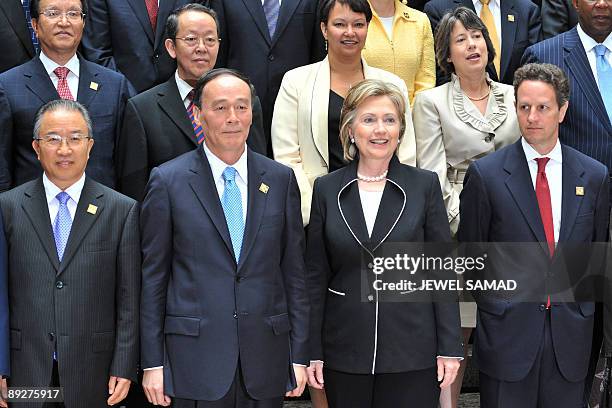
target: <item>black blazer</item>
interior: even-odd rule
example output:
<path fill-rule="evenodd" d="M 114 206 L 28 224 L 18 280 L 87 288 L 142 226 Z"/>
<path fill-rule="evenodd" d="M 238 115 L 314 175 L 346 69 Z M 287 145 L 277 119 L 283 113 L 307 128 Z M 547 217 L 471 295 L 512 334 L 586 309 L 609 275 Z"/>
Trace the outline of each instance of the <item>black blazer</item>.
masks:
<path fill-rule="evenodd" d="M 541 24 L 539 8 L 529 0 L 500 0 L 501 8 L 501 40 L 500 79 L 491 63 L 486 70 L 493 80 L 511 85 L 513 83 L 514 73 L 521 65 L 521 58 L 526 48 L 541 40 Z M 431 0 L 425 4 L 424 11 L 429 16 L 434 34 L 440 20 L 446 12 L 461 6 L 475 10 L 472 0 Z M 437 86 L 449 81 L 450 77 L 443 74 L 438 68 L 437 77 Z"/>
<path fill-rule="evenodd" d="M 270 131 L 274 104 L 284 74 L 291 69 L 321 60 L 325 55 L 322 35 L 317 17 L 318 0 L 282 0 L 276 29 L 273 39 L 269 34 L 261 0 L 210 0 L 210 7 L 217 12 L 221 30 L 221 42 L 216 67 L 225 67 L 237 69 L 249 77 L 261 99 L 264 118 L 264 127 L 270 151 Z"/>
<path fill-rule="evenodd" d="M 196 142 L 192 125 L 182 101 L 173 75 L 168 81 L 130 99 L 126 106 L 120 139 L 117 148 L 117 170 L 119 191 L 139 201 L 144 198 L 145 187 L 152 169 L 171 159 L 196 148 Z M 247 143 L 252 150 L 265 155 L 266 147 L 262 120 L 261 105 L 257 97 L 253 103 L 253 122 L 251 126 Z"/>
<path fill-rule="evenodd" d="M 438 179 L 435 173 L 401 164 L 394 155 L 389 167 L 388 177 L 371 239 L 368 235 L 358 190 L 356 161 L 341 169 L 315 180 L 308 236 L 306 261 L 311 302 L 311 359 L 324 360 L 326 367 L 344 372 L 361 374 L 401 372 L 424 369 L 435 366 L 437 356 L 463 356 L 458 303 L 380 302 L 370 283 L 362 288 L 361 255 L 364 249 L 378 256 L 381 243 L 400 242 L 450 242 L 450 232 Z M 361 301 L 364 289 L 367 302 Z"/>
<path fill-rule="evenodd" d="M 0 73 L 22 64 L 26 62 L 35 56 L 35 50 L 30 37 L 30 34 L 20 0 L 5 0 L 0 3 L 0 39 L 2 42 L 3 51 L 0 55 Z"/>

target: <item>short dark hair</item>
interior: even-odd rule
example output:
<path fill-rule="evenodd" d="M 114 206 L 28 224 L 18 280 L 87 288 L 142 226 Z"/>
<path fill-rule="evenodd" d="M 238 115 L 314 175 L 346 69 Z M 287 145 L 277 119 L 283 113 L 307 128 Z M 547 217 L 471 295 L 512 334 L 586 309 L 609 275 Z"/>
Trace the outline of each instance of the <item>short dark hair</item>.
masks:
<path fill-rule="evenodd" d="M 570 88 L 569 80 L 563 71 L 558 67 L 556 65 L 544 63 L 530 63 L 521 67 L 515 71 L 513 84 L 515 93 L 515 101 L 517 98 L 517 91 L 522 82 L 527 81 L 540 81 L 551 85 L 555 91 L 556 100 L 559 107 L 561 107 L 569 100 Z"/>
<path fill-rule="evenodd" d="M 216 12 L 210 8 L 200 4 L 196 3 L 189 3 L 175 10 L 167 17 L 165 29 L 167 38 L 174 40 L 176 37 L 178 30 L 178 18 L 184 13 L 189 11 L 193 11 L 200 12 L 210 15 L 214 20 L 216 25 L 217 31 L 217 37 L 220 37 L 220 26 Z"/>
<path fill-rule="evenodd" d="M 367 0 L 322 0 L 320 4 L 318 13 L 320 22 L 326 24 L 328 20 L 330 11 L 336 3 L 343 5 L 347 5 L 353 12 L 357 13 L 361 13 L 365 14 L 366 20 L 369 23 L 372 19 L 373 14 L 370 6 Z"/>
<path fill-rule="evenodd" d="M 496 56 L 496 51 L 491 40 L 488 30 L 482 21 L 474 11 L 468 8 L 462 6 L 448 12 L 441 19 L 437 27 L 435 35 L 435 45 L 436 59 L 439 66 L 445 73 L 450 74 L 455 72 L 454 64 L 448 61 L 450 54 L 451 35 L 454 27 L 457 22 L 461 22 L 464 27 L 468 30 L 477 30 L 481 32 L 485 41 L 488 53 L 488 60 L 487 64 L 491 64 Z"/>
<path fill-rule="evenodd" d="M 236 70 L 227 68 L 216 68 L 218 69 L 213 69 L 202 75 L 198 80 L 194 89 L 194 96 L 193 101 L 194 105 L 201 109 L 201 99 L 205 86 L 213 80 L 222 76 L 233 76 L 245 82 L 249 86 L 251 94 L 251 105 L 253 105 L 256 96 L 254 87 L 247 76 Z"/>
<path fill-rule="evenodd" d="M 39 17 L 40 12 L 39 7 L 40 0 L 30 0 L 30 14 L 31 18 L 33 18 L 38 19 Z M 87 14 L 88 8 L 88 0 L 80 0 L 81 4 L 81 9 L 83 13 L 83 14 Z"/>
<path fill-rule="evenodd" d="M 89 137 L 93 138 L 92 127 L 92 122 L 89 114 L 86 108 L 80 103 L 76 101 L 65 99 L 56 99 L 58 100 L 53 100 L 43 105 L 37 112 L 35 116 L 33 132 L 33 138 L 38 140 L 42 122 L 42 118 L 45 113 L 50 112 L 60 111 L 79 112 L 86 123 Z"/>

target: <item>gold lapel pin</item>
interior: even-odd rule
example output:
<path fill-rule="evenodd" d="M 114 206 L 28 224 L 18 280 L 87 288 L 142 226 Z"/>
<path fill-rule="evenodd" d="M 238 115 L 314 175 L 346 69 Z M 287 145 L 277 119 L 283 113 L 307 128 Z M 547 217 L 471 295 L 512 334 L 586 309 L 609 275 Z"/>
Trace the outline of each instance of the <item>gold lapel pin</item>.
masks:
<path fill-rule="evenodd" d="M 260 187 L 259 185 L 259 191 L 260 191 L 266 195 L 269 190 L 269 186 L 264 183 L 261 183 Z"/>
<path fill-rule="evenodd" d="M 580 186 L 576 186 L 575 191 L 576 196 L 584 196 L 584 187 Z"/>
<path fill-rule="evenodd" d="M 99 84 L 95 82 L 92 81 L 90 84 L 90 89 L 95 90 L 93 91 L 97 91 L 99 86 Z"/>
<path fill-rule="evenodd" d="M 507 16 L 507 20 L 510 22 L 514 22 L 515 20 L 515 16 L 510 14 L 508 15 Z"/>
<path fill-rule="evenodd" d="M 93 215 L 95 215 L 97 211 L 98 207 L 92 204 L 89 204 L 88 209 L 87 207 L 87 212 Z"/>

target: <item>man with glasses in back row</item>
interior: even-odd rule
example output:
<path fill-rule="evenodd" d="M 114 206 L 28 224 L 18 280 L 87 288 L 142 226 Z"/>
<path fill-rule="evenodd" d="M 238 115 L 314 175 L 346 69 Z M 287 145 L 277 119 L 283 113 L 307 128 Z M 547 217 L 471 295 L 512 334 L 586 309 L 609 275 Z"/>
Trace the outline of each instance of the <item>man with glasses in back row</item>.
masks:
<path fill-rule="evenodd" d="M 30 7 L 33 28 L 38 38 L 41 52 L 37 57 L 0 75 L 0 192 L 36 178 L 40 173 L 40 166 L 31 147 L 32 128 L 36 111 L 47 102 L 58 99 L 77 100 L 89 110 L 95 130 L 93 135 L 98 142 L 92 151 L 87 170 L 89 176 L 108 187 L 115 188 L 114 158 L 115 142 L 118 137 L 125 104 L 134 91 L 124 76 L 79 57 L 76 52 L 81 40 L 84 27 L 84 17 L 87 10 L 87 2 L 80 0 L 31 0 Z"/>

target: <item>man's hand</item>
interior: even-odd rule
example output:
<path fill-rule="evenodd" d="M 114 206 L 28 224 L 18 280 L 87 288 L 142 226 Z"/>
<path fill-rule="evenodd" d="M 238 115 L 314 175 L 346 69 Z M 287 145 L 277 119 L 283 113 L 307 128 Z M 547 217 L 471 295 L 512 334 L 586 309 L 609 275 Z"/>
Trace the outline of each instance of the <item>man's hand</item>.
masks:
<path fill-rule="evenodd" d="M 450 386 L 454 381 L 457 375 L 458 370 L 460 366 L 460 358 L 455 358 L 437 357 L 437 380 L 442 381 L 439 388 L 444 388 Z"/>
<path fill-rule="evenodd" d="M 149 402 L 154 405 L 170 406 L 171 402 L 171 398 L 164 394 L 163 372 L 163 368 L 157 368 L 144 371 L 142 385 L 146 396 Z"/>
<path fill-rule="evenodd" d="M 323 389 L 324 385 L 323 372 L 323 362 L 319 361 L 311 361 L 310 365 L 307 369 L 308 377 L 308 383 L 312 388 L 319 389 Z"/>
<path fill-rule="evenodd" d="M 291 391 L 288 392 L 284 395 L 287 397 L 297 397 L 301 396 L 304 390 L 307 380 L 308 376 L 306 371 L 306 367 L 304 367 L 297 365 L 293 365 L 294 374 L 296 379 L 297 387 Z"/>
<path fill-rule="evenodd" d="M 131 384 L 130 380 L 124 378 L 113 376 L 111 376 L 108 383 L 108 390 L 110 396 L 107 401 L 107 404 L 111 406 L 120 402 L 125 399 L 128 393 Z"/>
<path fill-rule="evenodd" d="M 3 377 L 0 381 L 0 407 L 5 408 L 9 407 L 8 406 L 8 402 L 7 404 L 6 400 L 8 397 L 7 380 Z"/>

